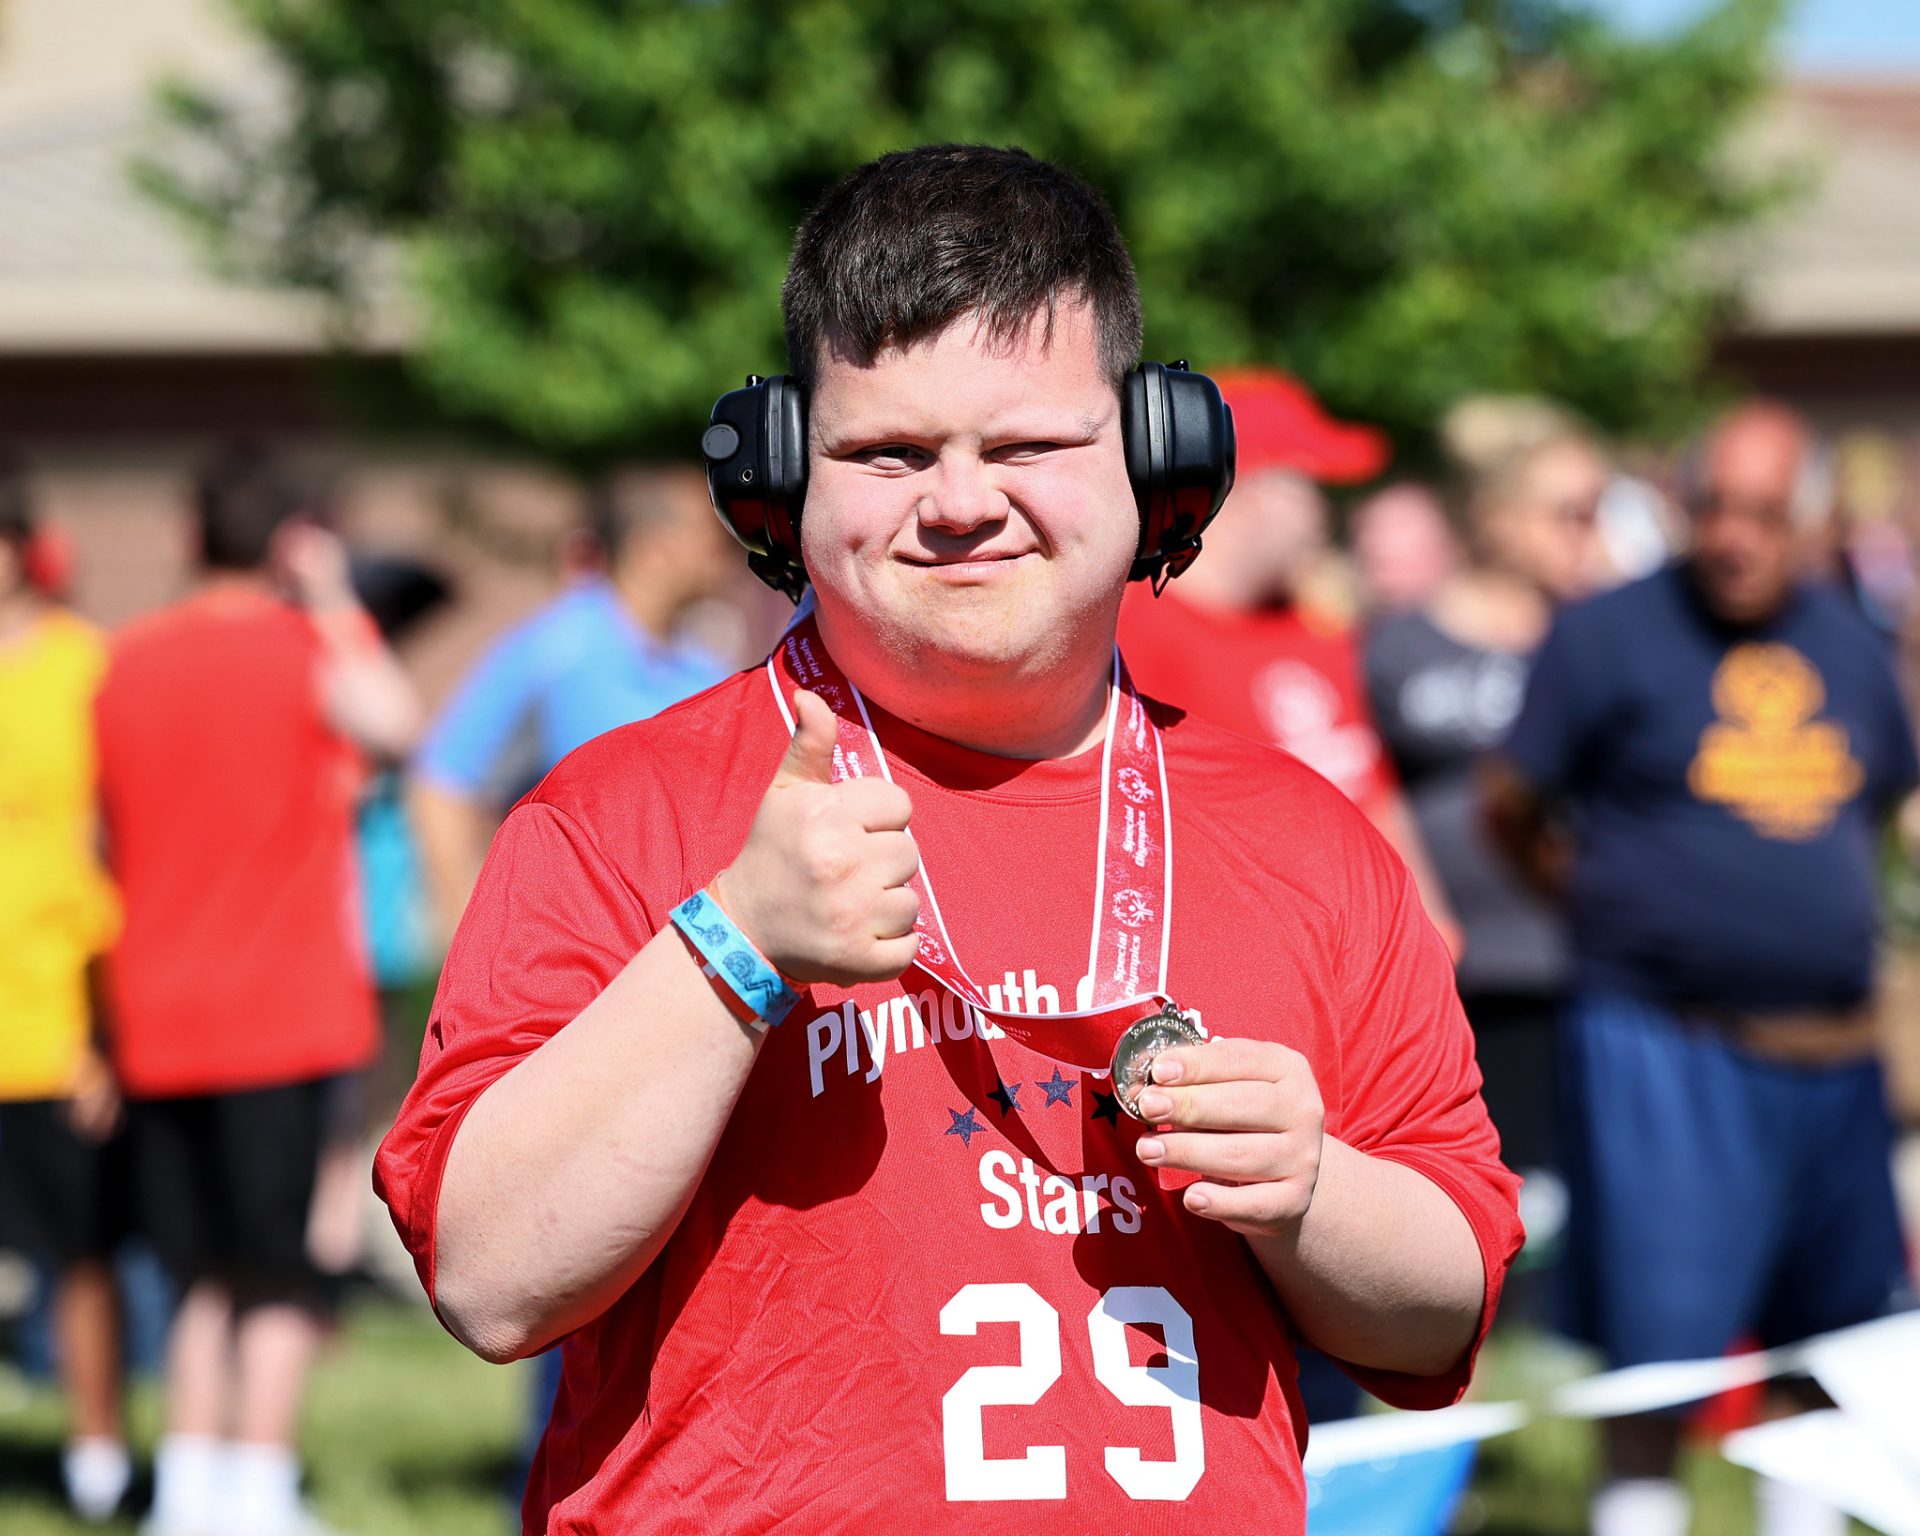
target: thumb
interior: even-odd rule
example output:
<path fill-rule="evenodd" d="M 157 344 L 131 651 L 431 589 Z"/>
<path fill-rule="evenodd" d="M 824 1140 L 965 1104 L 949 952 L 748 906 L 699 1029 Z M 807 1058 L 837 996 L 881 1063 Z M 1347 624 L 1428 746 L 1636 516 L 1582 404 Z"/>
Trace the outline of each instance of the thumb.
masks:
<path fill-rule="evenodd" d="M 811 691 L 797 690 L 793 696 L 796 730 L 774 777 L 774 784 L 807 783 L 830 784 L 833 779 L 833 754 L 838 732 L 836 716 L 824 701 Z"/>

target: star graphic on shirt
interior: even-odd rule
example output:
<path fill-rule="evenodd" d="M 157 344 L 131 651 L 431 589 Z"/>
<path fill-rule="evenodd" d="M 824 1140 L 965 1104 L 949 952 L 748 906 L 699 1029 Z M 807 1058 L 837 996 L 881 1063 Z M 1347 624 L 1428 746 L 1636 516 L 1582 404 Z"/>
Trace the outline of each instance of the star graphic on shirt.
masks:
<path fill-rule="evenodd" d="M 975 1120 L 973 1108 L 969 1107 L 964 1112 L 948 1110 L 952 1123 L 944 1134 L 949 1135 L 961 1135 L 964 1145 L 970 1148 L 972 1134 L 983 1134 L 986 1127 Z"/>
<path fill-rule="evenodd" d="M 1050 1080 L 1038 1083 L 1046 1095 L 1045 1107 L 1062 1104 L 1072 1107 L 1071 1094 L 1077 1085 L 1073 1080 L 1064 1079 L 1057 1065 Z"/>
<path fill-rule="evenodd" d="M 1019 1107 L 1018 1096 L 1022 1083 L 1007 1083 L 1002 1079 L 999 1086 L 987 1095 L 1000 1104 L 1003 1118 Z"/>
<path fill-rule="evenodd" d="M 1120 1111 L 1117 1095 L 1107 1093 L 1095 1088 L 1093 1092 L 1094 1101 L 1093 1118 L 1107 1120 L 1117 1128 Z"/>

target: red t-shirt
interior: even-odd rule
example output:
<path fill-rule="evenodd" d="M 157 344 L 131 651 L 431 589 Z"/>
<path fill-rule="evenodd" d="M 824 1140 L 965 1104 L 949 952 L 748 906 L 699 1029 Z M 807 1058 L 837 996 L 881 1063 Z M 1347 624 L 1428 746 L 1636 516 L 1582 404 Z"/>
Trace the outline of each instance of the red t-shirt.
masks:
<path fill-rule="evenodd" d="M 1330 780 L 1358 805 L 1369 807 L 1396 784 L 1366 700 L 1357 647 L 1349 631 L 1313 620 L 1294 605 L 1238 613 L 1206 608 L 1182 600 L 1171 586 L 1156 598 L 1145 586 L 1129 587 L 1121 612 L 1120 645 L 1137 685 L 1143 692 L 1191 710 L 1228 729 L 1284 749 Z"/>
<path fill-rule="evenodd" d="M 527 1532 L 901 1531 L 968 1532 L 1303 1529 L 1302 1418 L 1289 1322 L 1242 1238 L 1186 1211 L 1132 1155 L 1139 1128 L 1119 1113 L 1102 1079 L 1062 1070 L 1003 1036 L 983 1043 L 950 997 L 893 984 L 815 988 L 770 1037 L 685 1217 L 657 1261 L 610 1310 L 566 1339 L 560 1398 L 534 1467 L 524 1515 Z M 1287 1041 L 1313 1062 L 1332 1135 L 1420 1170 L 1453 1197 L 1473 1224 L 1489 1274 L 1485 1326 L 1519 1238 L 1513 1177 L 1500 1166 L 1447 956 L 1392 852 L 1341 796 L 1289 758 L 1157 705 L 1174 814 L 1170 994 L 1215 1031 Z M 746 672 L 659 716 L 605 735 L 564 761 L 503 824 L 447 961 L 416 1083 L 377 1159 L 376 1181 L 431 1293 L 439 1180 L 461 1119 L 484 1089 L 582 1010 L 687 897 L 736 856 L 786 742 L 765 672 Z M 875 721 L 915 806 L 914 831 L 961 959 L 976 978 L 1020 989 L 1013 1006 L 1070 1006 L 1087 963 L 1099 810 L 1099 749 L 1062 761 L 1020 762 L 964 751 L 882 716 Z M 1439 1380 L 1355 1372 L 1389 1401 L 1437 1407 L 1465 1388 L 1466 1361 Z"/>
<path fill-rule="evenodd" d="M 238 1091 L 311 1079 L 367 1064 L 377 1043 L 373 996 L 357 927 L 350 835 L 356 756 L 324 719 L 319 693 L 320 642 L 307 616 L 263 593 L 205 595 L 130 625 L 116 638 L 97 706 L 102 806 L 111 866 L 124 896 L 126 926 L 109 964 L 115 1068 L 131 1094 L 152 1097 Z"/>

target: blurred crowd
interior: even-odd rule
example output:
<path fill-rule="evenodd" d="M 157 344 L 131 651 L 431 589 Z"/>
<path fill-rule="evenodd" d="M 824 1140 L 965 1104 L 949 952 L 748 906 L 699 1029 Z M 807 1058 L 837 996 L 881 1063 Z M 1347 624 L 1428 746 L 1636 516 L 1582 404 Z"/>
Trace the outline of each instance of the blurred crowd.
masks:
<path fill-rule="evenodd" d="M 1165 591 L 1129 590 L 1120 644 L 1143 690 L 1300 756 L 1349 795 L 1403 858 L 1451 952 L 1506 1160 L 1523 1174 L 1528 1247 L 1507 1315 L 1583 1337 L 1617 1364 L 1718 1353 L 1736 1339 L 1804 1336 L 1900 1305 L 1908 1271 L 1893 1196 L 1874 978 L 1884 866 L 1915 779 L 1909 639 L 1920 598 L 1914 498 L 1899 452 L 1879 438 L 1823 443 L 1784 406 L 1742 404 L 1679 456 L 1628 455 L 1551 400 L 1466 399 L 1437 426 L 1438 460 L 1408 470 L 1368 426 L 1335 420 L 1298 380 L 1253 370 L 1218 375 L 1239 429 L 1239 479 L 1196 564 Z M 149 1526 L 154 1533 L 304 1531 L 297 1438 L 301 1386 L 344 1287 L 364 1270 L 366 1163 L 426 1025 L 424 994 L 503 812 L 571 749 L 751 665 L 774 635 L 764 608 L 741 607 L 740 564 L 692 467 L 631 468 L 583 489 L 578 529 L 557 550 L 550 601 L 496 637 L 432 710 L 400 661 L 407 639 L 461 599 L 443 571 L 353 552 L 335 529 L 333 489 L 260 448 L 232 448 L 202 470 L 190 494 L 199 561 L 178 601 L 107 636 L 68 605 L 72 557 L 17 471 L 0 488 L 0 1245 L 34 1267 L 43 1295 L 12 1329 L 17 1354 L 51 1360 L 70 1402 L 67 1497 L 89 1519 L 120 1508 L 132 1473 L 121 1414 L 123 1311 L 136 1302 L 165 1316 L 164 1415 Z M 1596 1531 L 1682 1531 L 1671 1421 L 1628 1422 L 1612 1438 Z M 1316 1419 L 1357 1411 L 1344 1377 L 1312 1367 L 1304 1383 Z M 129 1281 L 128 1243 L 157 1255 L 165 1280 Z M 1771 1534 L 1838 1528 L 1783 1504 Z"/>

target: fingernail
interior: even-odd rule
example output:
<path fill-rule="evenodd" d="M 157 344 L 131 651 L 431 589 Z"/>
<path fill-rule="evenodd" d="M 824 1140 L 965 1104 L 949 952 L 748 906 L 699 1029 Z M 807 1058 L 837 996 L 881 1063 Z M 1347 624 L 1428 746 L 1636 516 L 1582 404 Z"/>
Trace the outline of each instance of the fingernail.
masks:
<path fill-rule="evenodd" d="M 1136 1106 L 1141 1115 L 1156 1122 L 1171 1114 L 1172 1102 L 1170 1094 L 1147 1089 L 1140 1094 L 1136 1102 Z"/>
<path fill-rule="evenodd" d="M 1142 1162 L 1151 1163 L 1160 1161 L 1164 1155 L 1164 1144 L 1156 1138 L 1148 1137 L 1140 1140 L 1136 1145 L 1136 1154 Z"/>
<path fill-rule="evenodd" d="M 1180 1082 L 1183 1075 L 1183 1066 L 1179 1060 L 1162 1055 L 1156 1058 L 1151 1065 L 1151 1074 L 1153 1082 L 1169 1085 Z"/>
<path fill-rule="evenodd" d="M 1188 1210 L 1196 1213 L 1203 1212 L 1209 1208 L 1211 1203 L 1209 1196 L 1196 1185 L 1185 1194 L 1185 1205 Z"/>

